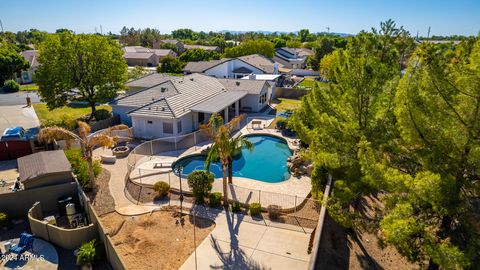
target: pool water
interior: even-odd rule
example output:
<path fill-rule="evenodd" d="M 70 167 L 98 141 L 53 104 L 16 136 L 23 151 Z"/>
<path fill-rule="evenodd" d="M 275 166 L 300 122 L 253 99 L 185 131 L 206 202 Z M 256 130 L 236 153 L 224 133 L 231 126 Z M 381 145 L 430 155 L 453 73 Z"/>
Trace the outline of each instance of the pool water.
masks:
<path fill-rule="evenodd" d="M 266 135 L 253 135 L 245 137 L 255 145 L 252 153 L 244 147 L 239 155 L 235 156 L 233 163 L 233 177 L 240 177 L 249 178 L 265 182 L 276 183 L 290 179 L 290 174 L 287 167 L 287 158 L 293 154 L 284 139 Z M 206 155 L 192 155 L 180 159 L 172 166 L 175 168 L 179 166 L 183 166 L 182 175 L 187 175 L 195 170 L 205 170 L 204 166 Z M 216 178 L 223 178 L 220 162 L 215 162 L 210 165 L 210 171 L 214 174 Z"/>

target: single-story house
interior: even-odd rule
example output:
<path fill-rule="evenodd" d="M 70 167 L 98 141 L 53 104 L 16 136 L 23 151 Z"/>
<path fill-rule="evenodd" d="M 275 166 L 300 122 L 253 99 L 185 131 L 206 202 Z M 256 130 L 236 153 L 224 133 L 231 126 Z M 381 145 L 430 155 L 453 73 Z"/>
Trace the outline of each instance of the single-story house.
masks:
<path fill-rule="evenodd" d="M 25 156 L 17 159 L 20 180 L 23 185 L 25 190 L 40 187 L 68 183 L 75 181 L 71 169 L 71 165 L 67 159 L 63 150 L 56 150 L 54 151 L 48 151 L 40 152 Z"/>
<path fill-rule="evenodd" d="M 29 69 L 25 70 L 21 70 L 20 77 L 17 78 L 17 82 L 23 84 L 25 84 L 32 83 L 34 74 L 39 65 L 40 65 L 37 58 L 38 56 L 38 50 L 26 50 L 19 53 L 29 62 Z"/>
<path fill-rule="evenodd" d="M 197 48 L 198 49 L 202 49 L 208 51 L 215 51 L 220 53 L 221 51 L 220 47 L 216 46 L 198 45 L 189 45 L 185 44 L 184 46 L 185 50 L 193 49 Z"/>
<path fill-rule="evenodd" d="M 259 54 L 250 55 L 233 58 L 225 58 L 218 60 L 191 62 L 187 63 L 184 69 L 184 74 L 198 73 L 202 73 L 206 75 L 218 78 L 241 78 L 250 74 L 279 74 L 279 64 Z"/>
<path fill-rule="evenodd" d="M 181 41 L 174 39 L 166 39 L 164 40 L 160 40 L 153 42 L 153 46 L 151 46 L 155 49 L 160 49 L 162 46 L 162 44 L 170 44 L 176 47 L 177 51 L 177 52 L 181 53 L 185 51 L 185 49 L 184 45 Z"/>
<path fill-rule="evenodd" d="M 124 58 L 129 66 L 146 66 L 151 67 L 158 66 L 161 59 L 167 56 L 176 57 L 177 55 L 173 50 L 169 49 L 151 49 L 140 46 L 127 46 L 123 48 L 124 52 Z"/>
<path fill-rule="evenodd" d="M 298 48 L 280 47 L 282 48 L 277 48 L 273 60 L 281 64 L 285 67 L 291 69 L 302 69 L 306 67 L 306 60 L 308 56 L 314 55 L 313 51 L 307 48 Z"/>
<path fill-rule="evenodd" d="M 150 138 L 173 137 L 187 134 L 199 129 L 201 124 L 207 123 L 212 113 L 219 113 L 227 121 L 231 120 L 234 116 L 239 115 L 241 111 L 252 112 L 260 111 L 267 105 L 270 98 L 272 89 L 266 81 L 248 81 L 237 79 L 217 79 L 213 77 L 200 74 L 191 74 L 181 77 L 173 77 L 165 81 L 160 77 L 149 80 L 153 83 L 156 79 L 159 83 L 119 98 L 110 103 L 114 115 L 118 115 L 123 122 L 132 126 L 134 135 L 140 138 Z"/>
<path fill-rule="evenodd" d="M 240 79 L 244 80 L 263 81 L 268 82 L 272 90 L 270 98 L 270 99 L 274 99 L 275 97 L 275 88 L 283 85 L 283 81 L 285 80 L 286 76 L 285 74 L 250 74 Z"/>

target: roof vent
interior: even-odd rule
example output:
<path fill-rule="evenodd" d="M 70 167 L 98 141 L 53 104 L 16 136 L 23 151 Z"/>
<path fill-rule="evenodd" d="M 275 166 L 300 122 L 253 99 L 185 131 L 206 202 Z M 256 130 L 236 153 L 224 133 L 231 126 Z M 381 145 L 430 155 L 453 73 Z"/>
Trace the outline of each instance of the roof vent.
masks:
<path fill-rule="evenodd" d="M 194 81 L 194 78 L 190 78 L 190 81 Z"/>
<path fill-rule="evenodd" d="M 240 86 L 240 82 L 238 80 L 236 83 L 237 86 Z"/>
<path fill-rule="evenodd" d="M 168 89 L 165 87 L 161 87 L 161 91 L 162 93 L 166 91 Z"/>
<path fill-rule="evenodd" d="M 161 110 L 164 111 L 165 111 L 165 108 L 163 106 Z"/>
<path fill-rule="evenodd" d="M 148 107 L 148 110 L 151 110 L 151 107 Z"/>
<path fill-rule="evenodd" d="M 154 101 L 156 99 L 152 97 L 152 101 Z"/>

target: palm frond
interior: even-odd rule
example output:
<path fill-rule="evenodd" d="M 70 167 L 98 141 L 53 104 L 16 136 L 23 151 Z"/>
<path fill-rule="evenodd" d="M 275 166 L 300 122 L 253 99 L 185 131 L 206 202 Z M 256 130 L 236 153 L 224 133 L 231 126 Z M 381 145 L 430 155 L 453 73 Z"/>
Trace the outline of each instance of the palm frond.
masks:
<path fill-rule="evenodd" d="M 94 148 L 95 146 L 108 147 L 112 147 L 116 144 L 115 143 L 114 137 L 112 137 L 102 133 L 98 134 L 97 134 L 89 138 L 88 143 L 88 147 L 90 148 Z"/>
<path fill-rule="evenodd" d="M 60 127 L 54 126 L 52 127 L 48 127 L 42 128 L 39 132 L 38 136 L 38 140 L 45 143 L 51 143 L 55 140 L 65 140 L 67 141 L 77 139 L 81 141 L 82 141 L 80 137 L 74 133 L 66 129 Z"/>
<path fill-rule="evenodd" d="M 79 136 L 82 138 L 86 138 L 90 133 L 91 129 L 90 125 L 82 121 L 78 121 L 78 123 L 79 129 L 78 127 L 79 132 Z"/>

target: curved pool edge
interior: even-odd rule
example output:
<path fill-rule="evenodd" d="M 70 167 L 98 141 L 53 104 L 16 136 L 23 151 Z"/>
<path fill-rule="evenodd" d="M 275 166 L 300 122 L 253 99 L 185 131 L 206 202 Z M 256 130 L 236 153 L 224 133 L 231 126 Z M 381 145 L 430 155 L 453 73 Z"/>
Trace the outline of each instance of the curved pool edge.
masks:
<path fill-rule="evenodd" d="M 282 136 L 274 134 L 261 132 L 257 132 L 253 133 L 249 133 L 244 135 L 239 135 L 242 137 L 246 137 L 265 136 L 272 137 L 283 141 L 289 149 L 290 153 L 289 157 L 293 156 L 296 150 L 296 149 L 292 148 L 291 142 Z M 238 179 L 244 179 L 250 181 L 254 181 L 259 182 L 263 184 L 276 185 L 284 183 L 288 181 L 292 181 L 297 178 L 292 175 L 288 167 L 287 168 L 288 172 L 290 176 L 289 178 L 284 180 L 273 182 L 266 181 L 252 178 L 248 177 L 237 176 L 233 176 L 233 180 Z M 195 152 L 184 155 L 181 155 L 173 161 L 171 168 L 174 175 L 178 176 L 175 170 L 175 165 L 179 162 L 186 159 L 194 157 L 205 157 L 208 155 L 198 152 L 202 150 L 198 150 Z M 182 180 L 186 180 L 188 174 L 182 174 Z M 214 177 L 215 180 L 219 180 L 223 179 L 223 177 Z"/>

